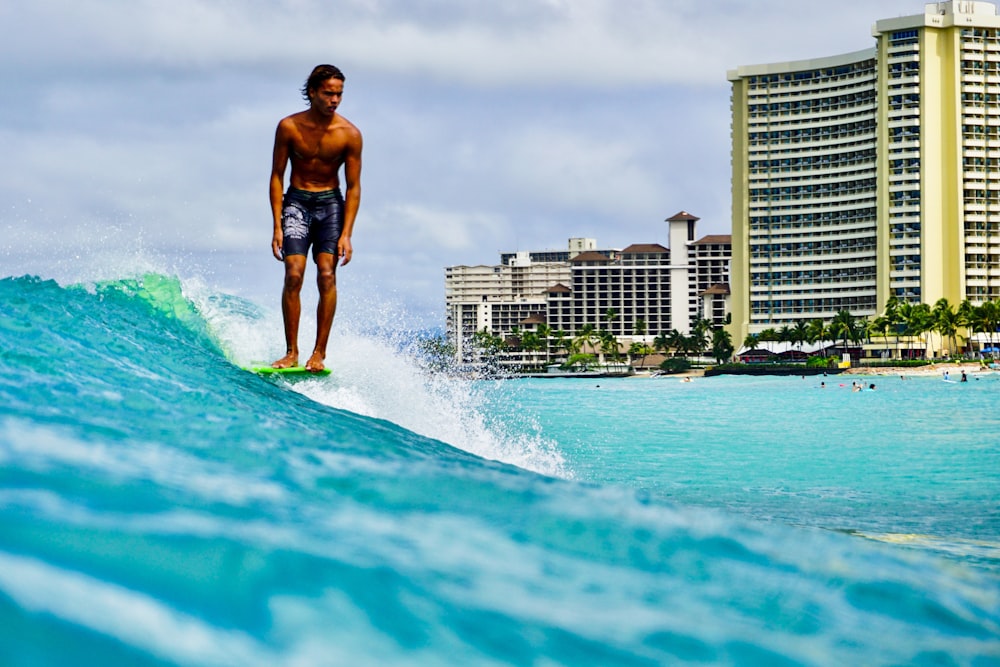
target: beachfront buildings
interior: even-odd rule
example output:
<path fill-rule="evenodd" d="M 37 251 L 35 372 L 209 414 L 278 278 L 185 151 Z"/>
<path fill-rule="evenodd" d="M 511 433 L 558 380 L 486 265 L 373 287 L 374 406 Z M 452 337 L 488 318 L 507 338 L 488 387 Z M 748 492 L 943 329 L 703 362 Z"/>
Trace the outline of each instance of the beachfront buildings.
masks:
<path fill-rule="evenodd" d="M 926 4 L 924 14 L 876 21 L 873 29 L 874 45 L 862 51 L 810 60 L 740 67 L 728 73 L 732 88 L 732 307 L 734 341 L 742 341 L 747 334 L 817 318 L 829 320 L 841 309 L 860 317 L 878 315 L 891 295 L 904 302 L 933 304 L 942 297 L 955 304 L 967 299 L 974 303 L 1000 298 L 1000 18 L 992 2 L 951 1 Z"/>
<path fill-rule="evenodd" d="M 696 236 L 697 217 L 683 211 L 666 220 L 669 247 L 656 243 L 637 243 L 622 249 L 599 249 L 594 239 L 570 239 L 567 250 L 503 253 L 500 264 L 491 266 L 447 266 L 445 276 L 448 337 L 456 347 L 456 357 L 463 362 L 476 361 L 475 333 L 484 332 L 503 338 L 515 337 L 518 332 L 548 330 L 557 338 L 573 337 L 587 328 L 608 331 L 626 345 L 632 342 L 651 342 L 655 337 L 676 330 L 687 335 L 696 319 L 707 319 L 721 326 L 728 312 L 729 285 L 728 280 L 731 243 L 729 235 Z M 515 354 L 510 357 L 511 365 L 521 365 L 527 360 Z"/>

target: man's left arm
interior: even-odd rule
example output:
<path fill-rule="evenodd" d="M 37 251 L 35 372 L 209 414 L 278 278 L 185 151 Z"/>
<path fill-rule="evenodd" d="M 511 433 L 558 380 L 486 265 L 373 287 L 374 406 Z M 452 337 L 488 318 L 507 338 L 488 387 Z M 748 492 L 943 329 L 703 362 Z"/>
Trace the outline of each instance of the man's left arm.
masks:
<path fill-rule="evenodd" d="M 361 191 L 360 177 L 361 173 L 362 137 L 358 130 L 354 128 L 349 139 L 344 161 L 345 179 L 345 200 L 343 228 L 338 244 L 338 254 L 341 258 L 341 266 L 345 265 L 351 261 L 353 251 L 351 240 L 354 225 L 360 203 Z"/>

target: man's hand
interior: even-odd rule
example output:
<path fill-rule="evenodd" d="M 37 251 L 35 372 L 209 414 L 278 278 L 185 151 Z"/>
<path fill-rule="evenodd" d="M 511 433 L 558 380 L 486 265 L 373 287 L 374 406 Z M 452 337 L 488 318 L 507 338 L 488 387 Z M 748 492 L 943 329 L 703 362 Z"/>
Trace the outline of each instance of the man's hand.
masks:
<path fill-rule="evenodd" d="M 283 250 L 283 232 L 279 229 L 275 229 L 271 246 L 274 257 L 279 261 L 284 261 Z"/>
<path fill-rule="evenodd" d="M 341 259 L 341 266 L 345 265 L 351 261 L 353 251 L 350 237 L 343 235 L 342 234 L 338 242 L 338 255 Z"/>

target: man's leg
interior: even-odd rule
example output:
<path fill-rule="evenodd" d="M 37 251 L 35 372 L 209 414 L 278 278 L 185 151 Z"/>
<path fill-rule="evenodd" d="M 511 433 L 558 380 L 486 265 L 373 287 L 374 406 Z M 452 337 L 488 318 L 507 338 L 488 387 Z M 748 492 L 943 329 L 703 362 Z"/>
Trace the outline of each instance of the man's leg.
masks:
<path fill-rule="evenodd" d="M 317 331 L 315 347 L 311 356 L 306 365 L 306 369 L 316 372 L 324 369 L 324 360 L 337 304 L 336 275 L 336 255 L 329 253 L 320 253 L 316 255 L 317 275 L 317 283 L 319 294 L 319 299 L 317 307 Z"/>
<path fill-rule="evenodd" d="M 285 274 L 282 295 L 282 309 L 286 346 L 286 355 L 271 364 L 275 368 L 288 368 L 298 365 L 299 352 L 297 343 L 301 306 L 300 295 L 306 263 L 306 255 L 289 255 L 284 258 Z"/>

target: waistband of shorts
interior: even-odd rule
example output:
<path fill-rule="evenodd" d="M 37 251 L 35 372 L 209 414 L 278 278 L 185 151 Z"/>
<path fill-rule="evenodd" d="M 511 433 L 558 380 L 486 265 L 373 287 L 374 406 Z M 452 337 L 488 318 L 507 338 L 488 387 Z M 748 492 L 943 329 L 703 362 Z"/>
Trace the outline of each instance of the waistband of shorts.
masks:
<path fill-rule="evenodd" d="M 338 199 L 343 197 L 339 188 L 321 191 L 310 191 L 289 187 L 285 195 L 298 199 L 302 199 L 315 201 L 319 201 L 331 199 Z"/>

